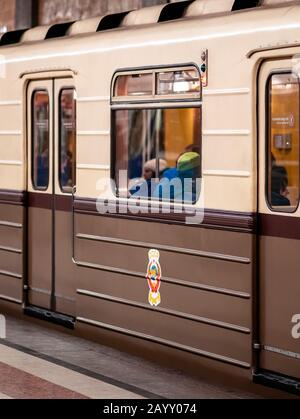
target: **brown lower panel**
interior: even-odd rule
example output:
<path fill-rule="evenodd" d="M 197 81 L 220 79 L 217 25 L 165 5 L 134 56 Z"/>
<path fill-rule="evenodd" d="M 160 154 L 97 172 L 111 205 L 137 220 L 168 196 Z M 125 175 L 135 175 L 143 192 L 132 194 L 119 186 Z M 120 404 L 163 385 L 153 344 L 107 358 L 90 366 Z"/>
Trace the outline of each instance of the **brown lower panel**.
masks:
<path fill-rule="evenodd" d="M 140 309 L 148 311 L 153 311 L 168 315 L 176 318 L 189 320 L 193 322 L 200 323 L 235 331 L 240 333 L 247 334 L 251 333 L 251 329 L 233 323 L 229 323 L 211 318 L 205 317 L 199 315 L 191 314 L 192 309 L 188 309 L 189 313 L 178 311 L 178 306 L 176 305 L 176 309 L 167 308 L 166 304 L 161 305 L 155 308 L 151 307 L 148 303 L 142 303 L 118 297 L 113 297 L 109 295 L 101 294 L 79 289 L 77 294 L 97 299 L 100 301 L 108 301 L 121 304 L 125 306 L 140 308 Z"/>
<path fill-rule="evenodd" d="M 244 299 L 197 289 L 166 283 L 163 278 L 161 288 L 161 303 L 160 308 L 207 318 L 217 321 L 230 323 L 248 329 L 252 329 L 252 308 L 251 299 Z M 84 268 L 79 268 L 78 275 L 78 285 L 80 289 L 107 295 L 112 297 L 121 298 L 129 301 L 133 301 L 150 306 L 148 302 L 149 290 L 145 276 L 140 278 L 105 272 L 101 272 Z"/>
<path fill-rule="evenodd" d="M 214 210 L 209 209 L 205 209 L 204 222 L 200 225 L 198 227 L 205 227 L 218 228 L 238 231 L 253 232 L 256 230 L 256 214 Z M 129 213 L 126 213 L 126 209 L 121 204 L 117 204 L 117 214 L 108 214 L 108 217 L 126 219 L 131 219 L 154 222 L 186 224 L 186 218 L 192 216 L 189 214 L 176 214 L 174 211 L 169 214 L 164 214 L 161 208 L 160 208 L 157 214 L 149 214 L 148 207 L 144 208 L 141 207 L 141 213 L 137 215 L 133 215 Z M 96 205 L 96 199 L 76 198 L 74 204 L 75 212 L 98 215 Z M 197 224 L 192 226 L 197 227 Z"/>
<path fill-rule="evenodd" d="M 66 195 L 57 195 L 53 196 L 52 194 L 42 193 L 28 193 L 28 206 L 32 208 L 49 209 L 55 208 L 58 211 L 71 212 L 73 207 L 73 203 L 72 196 Z"/>
<path fill-rule="evenodd" d="M 262 351 L 261 356 L 261 362 L 264 369 L 269 371 L 279 373 L 291 377 L 295 378 L 299 380 L 300 378 L 300 359 L 296 359 L 286 356 L 271 352 Z"/>
<path fill-rule="evenodd" d="M 23 205 L 26 199 L 26 192 L 22 191 L 4 190 L 0 190 L 0 204 L 5 204 L 9 203 L 11 205 Z"/>
<path fill-rule="evenodd" d="M 49 295 L 38 293 L 29 293 L 29 303 L 43 308 L 50 309 L 51 303 L 52 277 L 52 213 L 50 210 L 35 208 L 29 208 L 28 211 L 28 286 L 32 289 L 42 290 L 49 293 Z"/>
<path fill-rule="evenodd" d="M 49 291 L 45 290 L 33 289 L 29 289 L 28 292 L 28 303 L 33 306 L 38 307 L 49 310 L 51 309 L 50 301 L 51 297 L 51 293 Z"/>
<path fill-rule="evenodd" d="M 221 357 L 231 358 L 247 364 L 251 364 L 251 335 L 244 335 L 231 330 L 227 330 L 208 325 L 195 322 L 185 319 L 177 318 L 154 310 L 150 312 L 134 307 L 125 306 L 118 303 L 106 301 L 100 301 L 84 296 L 79 296 L 78 301 L 78 317 L 88 319 L 124 329 L 130 330 L 173 342 L 174 344 L 183 345 L 206 352 L 217 354 Z"/>
<path fill-rule="evenodd" d="M 13 248 L 18 249 L 22 249 L 23 247 L 23 232 L 22 228 L 16 228 L 4 225 L 0 225 L 0 246 Z"/>
<path fill-rule="evenodd" d="M 19 224 L 23 224 L 23 222 L 24 208 L 20 206 L 17 206 L 9 204 L 4 204 L 0 202 L 0 221 L 4 221 Z"/>
<path fill-rule="evenodd" d="M 166 224 L 153 221 L 152 223 L 137 220 L 133 217 L 130 219 L 120 219 L 107 216 L 95 216 L 84 214 L 75 214 L 75 226 L 76 234 L 81 234 L 106 237 L 115 240 L 126 240 L 138 244 L 142 243 L 151 245 L 156 243 L 159 246 L 164 246 L 217 254 L 222 255 L 231 255 L 235 257 L 248 259 L 251 255 L 253 244 L 252 245 L 253 237 L 251 234 L 200 228 L 193 226 Z"/>
<path fill-rule="evenodd" d="M 12 300 L 8 299 L 4 296 L 0 296 L 0 314 L 3 315 L 11 315 L 18 318 L 22 318 L 23 316 L 23 307 L 21 302 L 17 300 Z"/>
<path fill-rule="evenodd" d="M 76 298 L 77 278 L 78 270 L 72 259 L 72 213 L 65 211 L 57 211 L 55 217 L 55 272 L 56 276 L 55 281 L 55 291 L 58 298 L 56 298 L 56 311 L 60 313 L 72 316 L 76 316 Z"/>
<path fill-rule="evenodd" d="M 75 316 L 76 312 L 76 299 L 69 299 L 63 298 L 59 296 L 56 296 L 56 312 L 62 314 L 71 316 Z"/>
<path fill-rule="evenodd" d="M 21 301 L 23 300 L 23 281 L 20 279 L 7 276 L 3 275 L 2 276 L 0 272 L 0 295 L 7 297 L 14 300 Z"/>
<path fill-rule="evenodd" d="M 177 369 L 186 371 L 201 377 L 201 379 L 215 380 L 220 384 L 233 384 L 241 386 L 245 388 L 250 387 L 252 378 L 252 373 L 250 369 L 243 368 L 197 355 L 167 346 L 162 345 L 156 342 L 149 341 L 114 331 L 101 328 L 78 321 L 75 330 L 76 335 L 93 340 L 102 344 L 107 345 L 138 356 L 148 359 L 156 363 L 156 365 L 162 365 L 172 368 L 176 367 Z"/>
<path fill-rule="evenodd" d="M 252 290 L 252 264 L 242 264 L 219 260 L 215 260 L 192 255 L 187 255 L 172 253 L 165 251 L 161 251 L 160 256 L 163 278 L 176 280 L 183 286 L 187 283 L 201 284 L 251 294 Z M 125 271 L 135 272 L 145 278 L 148 264 L 148 253 L 150 249 L 145 249 L 114 245 L 95 242 L 76 241 L 76 261 L 83 262 L 106 267 L 116 268 Z"/>
<path fill-rule="evenodd" d="M 19 275 L 22 275 L 23 269 L 23 259 L 22 254 L 14 253 L 9 251 L 5 251 L 0 249 L 0 271 L 2 270 L 7 271 L 14 272 Z"/>
<path fill-rule="evenodd" d="M 273 237 L 284 238 L 289 239 L 300 240 L 300 218 L 292 216 L 287 216 L 264 214 L 259 214 L 259 218 L 258 229 L 260 235 L 267 237 Z"/>

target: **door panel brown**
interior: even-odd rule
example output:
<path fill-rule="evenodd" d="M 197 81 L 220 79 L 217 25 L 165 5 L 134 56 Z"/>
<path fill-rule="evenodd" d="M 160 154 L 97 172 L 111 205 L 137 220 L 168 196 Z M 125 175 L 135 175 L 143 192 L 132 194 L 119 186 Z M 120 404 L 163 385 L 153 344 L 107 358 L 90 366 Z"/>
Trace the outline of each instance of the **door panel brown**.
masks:
<path fill-rule="evenodd" d="M 290 376 L 300 380 L 300 334 L 295 333 L 295 320 L 300 319 L 300 281 L 299 277 L 300 247 L 299 223 L 300 219 L 299 201 L 300 121 L 299 115 L 300 103 L 300 78 L 294 73 L 291 60 L 279 60 L 266 62 L 262 67 L 259 80 L 259 193 L 259 235 L 258 239 L 259 259 L 259 337 L 261 349 L 259 367 L 265 370 Z"/>

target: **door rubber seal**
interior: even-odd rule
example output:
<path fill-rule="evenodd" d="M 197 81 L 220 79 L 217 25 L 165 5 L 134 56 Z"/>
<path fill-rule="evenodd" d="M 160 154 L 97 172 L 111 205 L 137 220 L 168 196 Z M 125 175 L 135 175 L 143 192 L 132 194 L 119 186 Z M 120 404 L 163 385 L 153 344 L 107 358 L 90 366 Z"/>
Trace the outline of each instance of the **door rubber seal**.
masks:
<path fill-rule="evenodd" d="M 29 306 L 24 309 L 24 314 L 30 317 L 36 318 L 37 319 L 46 321 L 57 325 L 62 326 L 71 330 L 75 330 L 75 323 L 76 319 L 73 317 L 53 312 L 52 311 L 36 307 L 30 306 Z"/>

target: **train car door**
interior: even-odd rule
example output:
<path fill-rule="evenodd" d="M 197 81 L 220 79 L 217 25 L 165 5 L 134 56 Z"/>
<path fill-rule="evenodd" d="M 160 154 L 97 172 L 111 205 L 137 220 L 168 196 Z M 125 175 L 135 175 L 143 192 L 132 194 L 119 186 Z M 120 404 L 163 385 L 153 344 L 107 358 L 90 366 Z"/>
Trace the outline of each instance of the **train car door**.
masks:
<path fill-rule="evenodd" d="M 266 61 L 262 66 L 259 78 L 259 244 L 259 295 L 260 369 L 275 381 L 287 376 L 299 380 L 300 376 L 300 236 L 299 182 L 300 164 L 300 79 L 291 60 Z"/>
<path fill-rule="evenodd" d="M 71 78 L 34 81 L 30 83 L 27 91 L 28 161 L 28 224 L 27 293 L 26 310 L 28 314 L 45 317 L 61 322 L 69 316 L 75 317 L 76 284 L 75 279 L 75 268 L 72 261 L 72 190 L 75 185 L 76 171 L 76 94 Z"/>

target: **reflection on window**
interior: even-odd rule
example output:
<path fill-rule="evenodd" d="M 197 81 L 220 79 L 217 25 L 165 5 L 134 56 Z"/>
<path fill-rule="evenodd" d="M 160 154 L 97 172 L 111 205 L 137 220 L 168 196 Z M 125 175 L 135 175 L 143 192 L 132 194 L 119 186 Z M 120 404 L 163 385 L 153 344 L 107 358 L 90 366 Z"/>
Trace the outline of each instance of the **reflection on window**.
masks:
<path fill-rule="evenodd" d="M 60 178 L 60 184 L 63 192 L 70 193 L 75 184 L 76 172 L 76 110 L 75 89 L 65 89 L 61 91 L 60 98 Z"/>
<path fill-rule="evenodd" d="M 33 95 L 33 107 L 32 111 L 33 119 L 32 133 L 33 139 L 32 150 L 33 148 L 32 159 L 33 157 L 32 165 L 33 185 L 35 189 L 43 190 L 47 190 L 49 183 L 49 96 L 47 91 L 36 91 Z"/>
<path fill-rule="evenodd" d="M 271 207 L 276 210 L 281 211 L 292 211 L 297 208 L 299 201 L 299 118 L 300 95 L 299 82 L 297 77 L 291 73 L 273 74 L 269 82 L 269 120 L 268 159 L 268 200 Z"/>
<path fill-rule="evenodd" d="M 157 94 L 160 95 L 180 94 L 189 93 L 199 93 L 201 86 L 200 80 L 199 73 L 196 69 L 191 69 L 189 70 L 185 70 L 162 72 L 157 74 Z"/>
<path fill-rule="evenodd" d="M 115 96 L 121 97 L 124 96 L 151 96 L 153 93 L 153 77 L 152 73 L 144 74 L 138 74 L 119 76 L 117 79 L 115 89 Z"/>
<path fill-rule="evenodd" d="M 115 179 L 117 187 L 118 196 L 127 198 L 129 196 L 175 201 L 196 202 L 200 196 L 197 187 L 197 181 L 201 176 L 200 135 L 201 120 L 200 115 L 200 108 L 181 108 L 179 109 L 154 109 L 118 110 L 114 112 L 114 119 L 116 138 L 116 147 L 114 159 L 115 163 Z M 119 177 L 121 171 L 125 171 L 129 174 L 125 182 L 120 182 Z M 173 186 L 168 188 L 171 181 Z M 178 187 L 175 185 L 178 179 Z"/>

